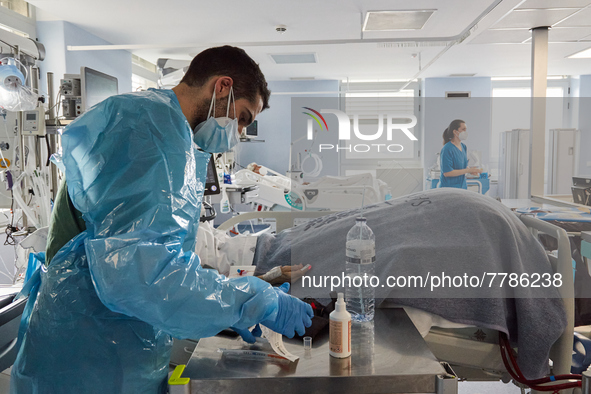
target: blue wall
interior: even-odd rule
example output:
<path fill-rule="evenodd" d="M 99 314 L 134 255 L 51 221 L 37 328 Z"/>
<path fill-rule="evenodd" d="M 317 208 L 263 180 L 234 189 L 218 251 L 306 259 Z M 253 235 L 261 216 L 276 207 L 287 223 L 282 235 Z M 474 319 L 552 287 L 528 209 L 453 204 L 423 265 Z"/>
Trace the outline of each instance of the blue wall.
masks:
<path fill-rule="evenodd" d="M 131 53 L 123 50 L 118 50 L 102 51 L 66 51 L 66 73 L 80 73 L 80 66 L 86 66 L 110 75 L 117 77 L 119 93 L 126 93 L 131 91 L 132 66 Z M 93 35 L 71 23 L 66 22 L 64 25 L 64 35 L 66 45 L 106 45 L 110 43 Z"/>
<path fill-rule="evenodd" d="M 41 91 L 47 90 L 46 72 L 54 72 L 54 88 L 53 97 L 56 97 L 59 81 L 65 73 L 80 74 L 80 66 L 86 66 L 116 77 L 118 78 L 119 93 L 131 92 L 132 63 L 130 52 L 120 50 L 112 51 L 67 51 L 67 45 L 104 45 L 110 43 L 101 39 L 71 23 L 63 21 L 39 21 L 37 25 L 37 33 L 39 40 L 46 47 L 46 59 L 40 63 L 41 79 Z"/>
<path fill-rule="evenodd" d="M 591 161 L 591 111 L 588 110 L 591 108 L 591 75 L 584 75 L 580 77 L 579 104 L 578 102 L 579 112 L 578 127 L 580 131 L 580 146 L 579 175 L 584 176 L 591 176 L 591 167 L 586 164 Z"/>
<path fill-rule="evenodd" d="M 45 46 L 46 52 L 46 56 L 44 60 L 39 63 L 40 73 L 40 90 L 46 93 L 50 93 L 55 100 L 58 91 L 59 79 L 63 78 L 66 68 L 66 47 L 64 39 L 64 21 L 45 21 L 36 23 L 37 35 L 39 41 Z M 47 83 L 46 76 L 47 72 L 54 72 L 54 92 L 46 92 L 47 88 Z"/>
<path fill-rule="evenodd" d="M 436 154 L 442 150 L 442 133 L 453 119 L 461 119 L 466 122 L 468 133 L 466 144 L 469 150 L 477 150 L 481 152 L 482 164 L 489 165 L 489 150 L 491 130 L 491 98 L 492 88 L 491 79 L 487 77 L 468 78 L 427 78 L 424 82 L 424 133 L 423 162 L 426 176 L 428 170 L 435 162 Z M 471 91 L 471 98 L 461 99 L 445 99 L 445 93 L 449 91 Z"/>
<path fill-rule="evenodd" d="M 272 92 L 270 103 L 270 108 L 264 111 L 257 117 L 258 123 L 258 138 L 266 141 L 262 143 L 241 143 L 238 160 L 239 164 L 245 166 L 253 161 L 266 166 L 282 174 L 288 170 L 289 155 L 292 138 L 291 134 L 292 124 L 291 120 L 292 112 L 292 98 L 313 97 L 338 97 L 338 94 L 316 94 L 278 95 L 272 93 L 287 92 L 335 92 L 339 90 L 339 80 L 315 80 L 313 81 L 281 81 L 269 82 L 269 87 Z M 323 170 L 321 175 L 338 175 L 338 160 L 335 153 L 334 157 L 323 157 Z"/>

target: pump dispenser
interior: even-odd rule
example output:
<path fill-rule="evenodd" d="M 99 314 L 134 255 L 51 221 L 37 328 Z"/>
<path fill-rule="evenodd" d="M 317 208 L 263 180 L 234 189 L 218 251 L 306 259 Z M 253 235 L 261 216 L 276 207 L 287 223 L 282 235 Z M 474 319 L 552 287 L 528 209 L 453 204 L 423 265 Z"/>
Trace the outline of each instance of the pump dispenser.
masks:
<path fill-rule="evenodd" d="M 329 352 L 330 356 L 338 358 L 345 358 L 351 356 L 351 314 L 347 311 L 343 293 L 338 293 L 337 301 L 335 305 L 335 310 L 329 315 L 330 321 Z"/>

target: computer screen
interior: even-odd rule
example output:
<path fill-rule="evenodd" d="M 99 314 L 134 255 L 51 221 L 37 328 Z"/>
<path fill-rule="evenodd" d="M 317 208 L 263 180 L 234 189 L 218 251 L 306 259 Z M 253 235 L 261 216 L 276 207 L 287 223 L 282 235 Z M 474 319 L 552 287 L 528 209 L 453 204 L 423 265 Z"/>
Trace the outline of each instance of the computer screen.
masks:
<path fill-rule="evenodd" d="M 571 188 L 573 197 L 573 201 L 578 204 L 586 205 L 591 206 L 591 177 L 572 177 L 573 185 Z"/>
<path fill-rule="evenodd" d="M 206 181 L 204 195 L 212 195 L 219 194 L 220 190 L 218 178 L 215 168 L 214 159 L 212 154 L 208 163 Z"/>
<path fill-rule="evenodd" d="M 246 135 L 250 137 L 254 137 L 258 136 L 258 121 L 255 120 L 254 122 L 247 127 L 246 131 Z"/>
<path fill-rule="evenodd" d="M 82 107 L 82 112 L 86 111 L 92 107 L 110 96 L 118 94 L 118 82 L 117 78 L 87 67 L 81 67 L 81 71 L 80 75 L 81 81 Z"/>

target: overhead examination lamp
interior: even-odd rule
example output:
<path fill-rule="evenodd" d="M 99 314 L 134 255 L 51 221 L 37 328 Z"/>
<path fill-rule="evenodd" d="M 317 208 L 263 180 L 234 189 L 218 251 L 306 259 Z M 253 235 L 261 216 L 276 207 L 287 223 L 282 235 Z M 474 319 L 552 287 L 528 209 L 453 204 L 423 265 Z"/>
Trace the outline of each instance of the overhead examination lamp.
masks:
<path fill-rule="evenodd" d="M 10 111 L 21 111 L 32 110 L 36 108 L 38 97 L 25 83 L 26 81 L 27 70 L 21 62 L 14 58 L 7 57 L 0 60 L 0 107 Z"/>

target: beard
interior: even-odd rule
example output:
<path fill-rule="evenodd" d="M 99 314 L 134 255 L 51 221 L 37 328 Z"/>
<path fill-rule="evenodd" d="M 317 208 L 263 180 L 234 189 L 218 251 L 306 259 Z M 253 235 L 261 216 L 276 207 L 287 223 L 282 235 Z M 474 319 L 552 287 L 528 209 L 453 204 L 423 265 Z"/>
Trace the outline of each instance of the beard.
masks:
<path fill-rule="evenodd" d="M 197 105 L 194 111 L 194 117 L 196 120 L 196 125 L 200 124 L 208 119 L 209 112 L 211 103 L 211 99 L 205 99 Z M 215 104 L 215 112 L 212 116 L 216 118 L 219 117 L 225 117 L 226 115 L 228 101 L 228 97 L 224 98 L 216 99 Z"/>

